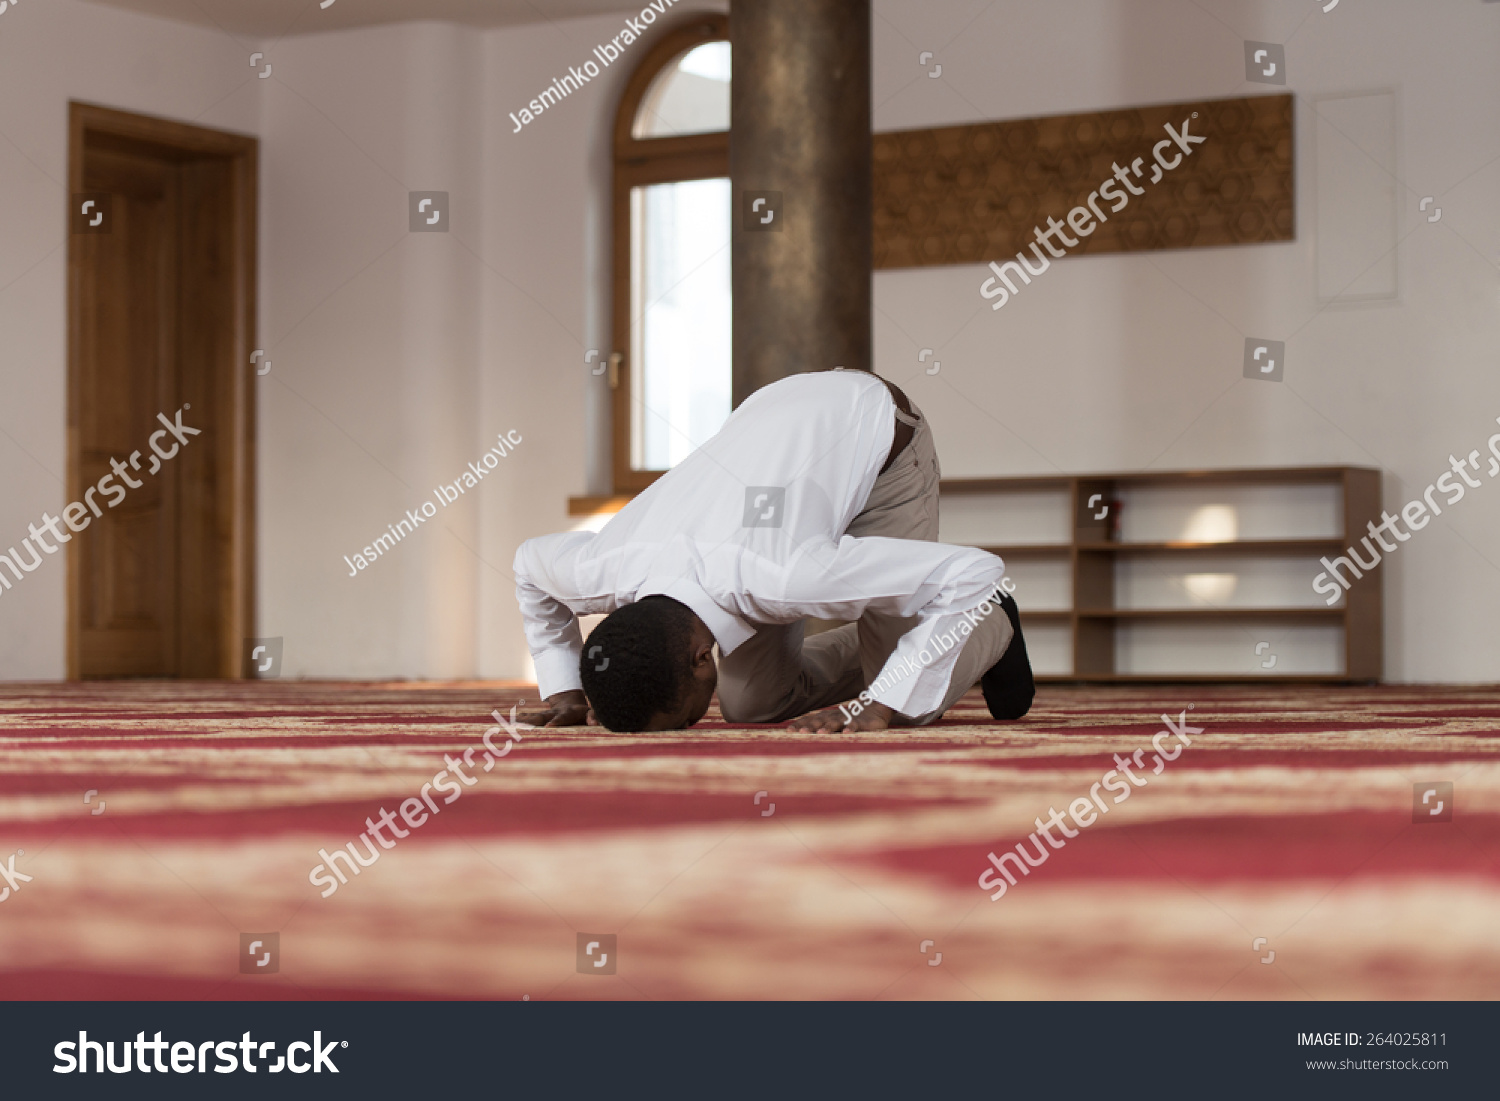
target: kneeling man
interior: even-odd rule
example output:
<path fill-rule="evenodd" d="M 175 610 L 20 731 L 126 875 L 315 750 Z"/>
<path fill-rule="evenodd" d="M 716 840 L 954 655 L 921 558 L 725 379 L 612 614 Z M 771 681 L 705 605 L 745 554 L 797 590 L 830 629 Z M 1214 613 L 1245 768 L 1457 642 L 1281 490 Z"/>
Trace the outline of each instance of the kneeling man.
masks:
<path fill-rule="evenodd" d="M 526 541 L 514 559 L 517 593 L 546 709 L 525 717 L 535 725 L 577 725 L 596 720 L 612 731 L 680 730 L 702 719 L 717 686 L 723 718 L 732 723 L 780 723 L 802 731 L 874 730 L 931 723 L 978 681 L 995 719 L 1018 719 L 1029 709 L 1034 687 L 1014 601 L 1002 587 L 1003 561 L 981 550 L 937 543 L 939 464 L 928 424 L 900 389 L 865 371 L 835 370 L 793 376 L 764 387 L 741 404 L 718 433 L 628 504 L 599 531 L 556 534 Z M 848 621 L 841 627 L 804 638 L 807 617 Z M 583 645 L 577 616 L 606 613 Z"/>

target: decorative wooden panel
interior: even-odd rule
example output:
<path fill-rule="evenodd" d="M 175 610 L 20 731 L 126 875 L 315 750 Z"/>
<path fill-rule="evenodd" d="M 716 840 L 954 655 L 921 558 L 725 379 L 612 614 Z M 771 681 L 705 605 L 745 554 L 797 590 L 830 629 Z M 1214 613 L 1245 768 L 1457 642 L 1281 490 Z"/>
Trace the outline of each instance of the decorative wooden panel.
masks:
<path fill-rule="evenodd" d="M 1033 226 L 1046 230 L 1048 216 L 1061 222 L 1114 174 L 1114 163 L 1129 169 L 1140 158 L 1141 176 L 1129 175 L 1132 183 L 1145 191 L 1114 214 L 1108 201 L 1095 200 L 1108 219 L 1067 251 L 1076 254 L 1218 246 L 1294 239 L 1292 95 L 1273 95 L 1151 106 L 1121 110 L 874 134 L 873 203 L 874 268 L 884 269 L 1004 260 L 1034 243 Z M 1206 138 L 1153 185 L 1153 146 L 1168 137 L 1165 124 L 1180 130 L 1186 119 L 1191 135 Z M 1161 153 L 1168 162 L 1180 151 L 1175 143 Z"/>

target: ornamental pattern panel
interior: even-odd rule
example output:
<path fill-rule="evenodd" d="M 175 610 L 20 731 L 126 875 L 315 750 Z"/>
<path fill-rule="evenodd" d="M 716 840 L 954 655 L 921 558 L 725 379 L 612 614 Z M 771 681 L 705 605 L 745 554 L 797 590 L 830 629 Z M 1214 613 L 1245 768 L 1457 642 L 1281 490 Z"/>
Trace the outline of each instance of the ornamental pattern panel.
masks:
<path fill-rule="evenodd" d="M 1292 95 L 1271 95 L 1204 101 L 930 129 L 878 133 L 873 136 L 873 252 L 875 269 L 978 263 L 1011 256 L 1034 243 L 1033 226 L 1045 230 L 1049 216 L 1063 222 L 1074 207 L 1088 208 L 1088 199 L 1122 165 L 1132 186 L 1143 190 L 1116 213 L 1099 197 L 1094 201 L 1107 218 L 1068 252 L 1078 254 L 1223 246 L 1294 239 Z M 1166 124 L 1180 130 L 1185 119 L 1191 135 L 1205 138 L 1171 170 L 1156 170 L 1152 147 L 1168 137 Z M 1161 152 L 1168 163 L 1180 150 L 1175 142 Z"/>

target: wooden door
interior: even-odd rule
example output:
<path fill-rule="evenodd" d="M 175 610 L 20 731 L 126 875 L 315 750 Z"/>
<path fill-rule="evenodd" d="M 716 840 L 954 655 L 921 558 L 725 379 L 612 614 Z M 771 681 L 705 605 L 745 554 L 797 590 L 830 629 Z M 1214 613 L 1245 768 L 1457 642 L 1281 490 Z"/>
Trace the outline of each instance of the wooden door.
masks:
<path fill-rule="evenodd" d="M 76 615 L 81 676 L 172 676 L 177 674 L 179 649 L 176 565 L 180 513 L 177 485 L 182 466 L 198 457 L 189 449 L 151 474 L 149 439 L 157 412 L 176 412 L 179 392 L 175 313 L 180 289 L 177 225 L 180 204 L 175 166 L 145 152 L 87 149 L 83 192 L 109 195 L 107 232 L 82 234 L 77 335 L 80 394 L 76 459 L 81 485 L 96 486 L 109 477 L 96 499 L 106 503 L 102 515 L 70 542 L 80 576 Z M 112 485 L 127 490 L 123 500 L 108 491 Z M 111 458 L 121 460 L 123 473 L 113 473 Z"/>
<path fill-rule="evenodd" d="M 249 571 L 251 399 L 249 357 L 253 312 L 254 140 L 77 104 L 73 106 L 72 206 L 94 199 L 89 219 L 70 209 L 70 410 L 69 501 L 85 501 L 96 515 L 69 542 L 69 672 L 72 677 L 238 677 L 239 640 L 251 632 Z M 181 424 L 186 443 L 164 428 Z"/>

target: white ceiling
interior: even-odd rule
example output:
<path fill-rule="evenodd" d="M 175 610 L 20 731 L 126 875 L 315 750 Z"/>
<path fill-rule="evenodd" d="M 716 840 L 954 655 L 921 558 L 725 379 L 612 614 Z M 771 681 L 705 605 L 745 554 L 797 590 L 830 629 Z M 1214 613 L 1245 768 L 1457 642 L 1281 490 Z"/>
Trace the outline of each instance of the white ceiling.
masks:
<path fill-rule="evenodd" d="M 509 26 L 606 13 L 639 11 L 640 4 L 627 0 L 334 0 L 324 9 L 318 0 L 91 0 L 109 6 L 223 30 L 229 33 L 254 38 L 272 38 L 417 20 L 449 22 L 476 27 Z"/>

